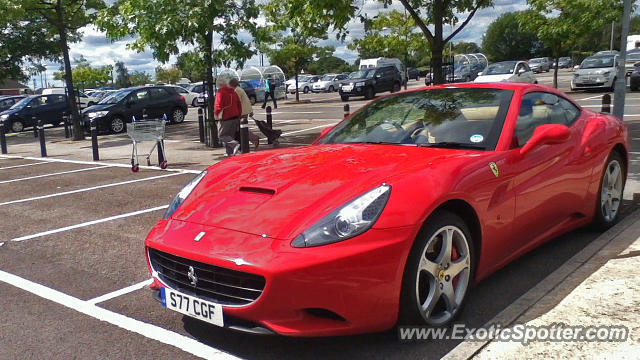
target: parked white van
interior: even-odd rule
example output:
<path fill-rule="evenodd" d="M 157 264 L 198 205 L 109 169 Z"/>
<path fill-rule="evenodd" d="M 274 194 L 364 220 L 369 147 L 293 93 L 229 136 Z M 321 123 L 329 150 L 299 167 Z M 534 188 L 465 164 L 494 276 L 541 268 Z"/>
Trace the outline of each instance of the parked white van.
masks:
<path fill-rule="evenodd" d="M 400 73 L 402 77 L 403 82 L 407 82 L 405 69 L 403 63 L 399 59 L 395 58 L 389 58 L 379 57 L 377 58 L 365 59 L 361 59 L 359 65 L 359 70 L 365 70 L 369 68 L 374 68 L 391 65 L 396 67 Z"/>
<path fill-rule="evenodd" d="M 79 95 L 80 107 L 83 108 L 97 104 L 99 101 L 93 97 L 87 96 L 83 91 L 78 91 Z M 47 88 L 42 90 L 42 94 L 45 95 L 57 94 L 58 95 L 66 95 L 66 88 Z"/>

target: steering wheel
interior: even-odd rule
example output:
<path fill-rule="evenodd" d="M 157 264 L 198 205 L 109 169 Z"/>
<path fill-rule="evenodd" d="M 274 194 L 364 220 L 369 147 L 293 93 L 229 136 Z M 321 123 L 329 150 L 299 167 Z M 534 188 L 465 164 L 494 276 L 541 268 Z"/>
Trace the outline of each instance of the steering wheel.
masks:
<path fill-rule="evenodd" d="M 391 121 L 387 120 L 384 120 L 377 126 L 382 128 L 382 125 L 385 124 L 393 126 L 395 129 L 401 132 L 405 132 L 404 128 L 397 124 Z"/>

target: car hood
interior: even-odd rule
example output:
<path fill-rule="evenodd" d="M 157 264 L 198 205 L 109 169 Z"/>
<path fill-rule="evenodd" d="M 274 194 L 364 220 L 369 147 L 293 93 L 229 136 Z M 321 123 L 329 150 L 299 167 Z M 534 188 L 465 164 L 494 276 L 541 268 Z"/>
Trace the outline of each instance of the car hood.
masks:
<path fill-rule="evenodd" d="M 324 86 L 330 83 L 331 83 L 331 81 L 327 81 L 321 80 L 314 83 L 314 87 L 315 85 Z"/>
<path fill-rule="evenodd" d="M 363 78 L 351 78 L 340 82 L 342 83 L 340 84 L 346 84 L 360 82 L 366 81 L 369 79 Z"/>
<path fill-rule="evenodd" d="M 514 74 L 499 74 L 497 75 L 486 75 L 478 76 L 475 80 L 475 82 L 500 82 L 500 81 L 509 79 Z"/>
<path fill-rule="evenodd" d="M 11 115 L 16 113 L 20 111 L 20 109 L 7 109 L 5 110 L 0 112 L 0 116 L 3 115 Z"/>
<path fill-rule="evenodd" d="M 95 104 L 97 105 L 93 105 L 86 108 L 82 111 L 82 114 L 99 111 L 109 110 L 115 106 L 117 104 Z"/>
<path fill-rule="evenodd" d="M 593 68 L 589 69 L 576 69 L 574 73 L 578 75 L 601 75 L 605 72 L 610 71 L 615 71 L 615 69 L 613 68 Z"/>
<path fill-rule="evenodd" d="M 467 155 L 471 151 L 388 145 L 335 144 L 331 145 L 318 145 L 270 151 L 230 158 L 209 168 L 208 173 L 173 215 L 171 219 L 258 235 L 267 234 L 269 238 L 291 239 L 333 210 L 361 194 L 385 182 L 393 185 L 393 180 L 405 174 L 416 173 L 427 166 L 435 168 L 438 163 Z"/>

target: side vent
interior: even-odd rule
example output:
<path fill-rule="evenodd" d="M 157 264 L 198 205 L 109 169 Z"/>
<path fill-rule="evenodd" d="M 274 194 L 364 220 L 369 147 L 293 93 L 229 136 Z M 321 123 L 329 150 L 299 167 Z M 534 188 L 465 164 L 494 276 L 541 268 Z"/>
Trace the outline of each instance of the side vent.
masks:
<path fill-rule="evenodd" d="M 238 189 L 242 192 L 246 192 L 262 194 L 269 195 L 273 195 L 275 194 L 275 190 L 266 188 L 254 187 L 249 187 L 243 186 Z"/>

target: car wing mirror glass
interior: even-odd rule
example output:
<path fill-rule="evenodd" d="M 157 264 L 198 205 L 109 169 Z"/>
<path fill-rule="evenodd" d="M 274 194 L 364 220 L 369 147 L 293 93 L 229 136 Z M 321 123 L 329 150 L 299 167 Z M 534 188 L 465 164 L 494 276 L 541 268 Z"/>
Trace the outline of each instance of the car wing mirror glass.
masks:
<path fill-rule="evenodd" d="M 557 144 L 562 143 L 568 140 L 570 133 L 569 129 L 567 126 L 560 124 L 545 124 L 537 127 L 532 136 L 520 150 L 520 154 L 524 155 L 533 149 L 539 146 L 549 144 Z"/>

